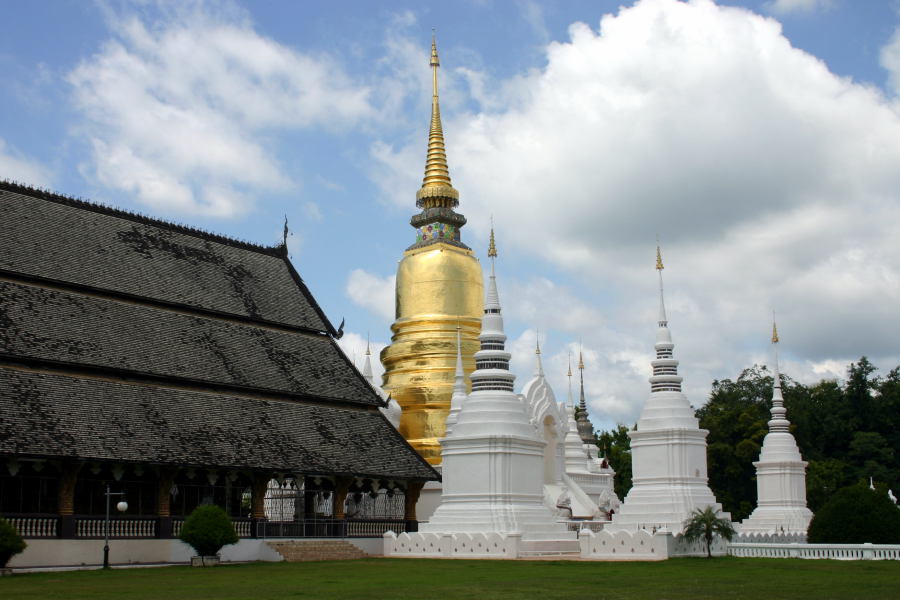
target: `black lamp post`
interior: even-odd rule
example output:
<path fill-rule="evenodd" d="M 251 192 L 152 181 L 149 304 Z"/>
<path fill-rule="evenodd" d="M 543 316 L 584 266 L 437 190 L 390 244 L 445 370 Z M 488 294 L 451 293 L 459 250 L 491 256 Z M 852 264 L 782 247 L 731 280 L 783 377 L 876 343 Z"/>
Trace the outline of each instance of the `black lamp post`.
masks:
<path fill-rule="evenodd" d="M 105 491 L 106 501 L 105 536 L 104 554 L 103 561 L 103 569 L 110 569 L 109 556 L 109 543 L 110 521 L 110 504 L 112 496 L 124 496 L 125 492 L 111 492 L 109 484 L 107 482 Z M 124 500 L 117 503 L 116 508 L 121 512 L 125 512 L 129 506 Z"/>

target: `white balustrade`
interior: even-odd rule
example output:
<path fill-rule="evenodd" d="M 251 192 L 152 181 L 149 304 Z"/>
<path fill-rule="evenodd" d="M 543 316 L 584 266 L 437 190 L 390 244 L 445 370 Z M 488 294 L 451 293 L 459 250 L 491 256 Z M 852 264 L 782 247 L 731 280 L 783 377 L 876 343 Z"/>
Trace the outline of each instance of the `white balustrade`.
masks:
<path fill-rule="evenodd" d="M 23 538 L 44 538 L 57 536 L 57 531 L 58 517 L 9 517 L 8 521 L 19 533 Z"/>
<path fill-rule="evenodd" d="M 109 520 L 109 538 L 151 538 L 156 536 L 156 519 L 140 519 L 118 518 Z M 106 521 L 103 517 L 95 518 L 87 518 L 81 517 L 76 519 L 76 536 L 80 538 L 102 538 L 106 536 Z"/>
<path fill-rule="evenodd" d="M 728 549 L 729 555 L 741 557 L 790 558 L 848 560 L 900 560 L 900 545 L 854 544 L 803 544 L 799 543 L 781 544 L 757 543 L 739 543 L 730 543 Z"/>

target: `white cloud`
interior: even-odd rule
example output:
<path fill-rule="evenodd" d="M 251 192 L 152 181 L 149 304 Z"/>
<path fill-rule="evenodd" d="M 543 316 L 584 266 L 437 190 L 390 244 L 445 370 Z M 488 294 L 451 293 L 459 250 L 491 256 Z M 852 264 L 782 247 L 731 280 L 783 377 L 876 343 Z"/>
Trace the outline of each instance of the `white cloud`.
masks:
<path fill-rule="evenodd" d="M 351 300 L 359 306 L 368 310 L 389 323 L 395 319 L 395 289 L 396 275 L 381 277 L 361 269 L 355 269 L 349 275 L 346 287 L 346 291 Z"/>
<path fill-rule="evenodd" d="M 705 402 L 711 380 L 737 376 L 766 345 L 773 308 L 785 326 L 782 348 L 811 380 L 865 354 L 887 368 L 896 364 L 900 322 L 893 313 L 900 302 L 900 115 L 879 91 L 831 74 L 822 61 L 790 45 L 777 21 L 738 8 L 718 6 L 708 0 L 644 0 L 603 18 L 598 31 L 578 22 L 570 27 L 570 41 L 548 44 L 546 67 L 508 81 L 491 82 L 481 90 L 500 90 L 499 107 L 472 113 L 444 112 L 450 166 L 470 228 L 483 236 L 492 213 L 503 230 L 507 251 L 542 258 L 580 282 L 568 312 L 551 275 L 511 284 L 507 312 L 554 335 L 579 335 L 596 355 L 596 375 L 585 374 L 596 419 L 633 421 L 646 395 L 655 317 L 654 237 L 659 233 L 666 263 L 667 307 L 688 397 L 696 407 Z M 420 152 L 381 145 L 374 154 L 386 169 L 384 189 L 406 190 L 421 161 Z M 893 43 L 881 56 L 887 69 L 896 66 Z"/>
<path fill-rule="evenodd" d="M 266 134 L 277 130 L 318 127 L 343 128 L 372 115 L 368 89 L 351 84 L 340 65 L 326 55 L 311 56 L 296 52 L 256 33 L 250 25 L 231 14 L 208 12 L 202 3 L 165 13 L 158 22 L 147 23 L 132 15 L 112 17 L 113 38 L 69 74 L 76 104 L 86 119 L 82 131 L 91 144 L 92 162 L 86 168 L 101 184 L 133 194 L 142 202 L 162 210 L 230 216 L 248 211 L 258 190 L 284 190 L 293 184 L 276 160 Z"/>
<path fill-rule="evenodd" d="M 774 14 L 780 15 L 799 14 L 810 14 L 815 12 L 829 10 L 834 7 L 834 0 L 772 0 L 764 4 L 766 10 Z"/>
<path fill-rule="evenodd" d="M 888 71 L 888 82 L 895 96 L 900 96 L 900 28 L 897 28 L 889 42 L 880 50 L 880 63 L 882 67 Z"/>
<path fill-rule="evenodd" d="M 0 137 L 0 179 L 5 179 L 33 186 L 51 187 L 52 178 L 49 170 L 37 161 L 27 157 L 6 144 L 5 140 Z"/>

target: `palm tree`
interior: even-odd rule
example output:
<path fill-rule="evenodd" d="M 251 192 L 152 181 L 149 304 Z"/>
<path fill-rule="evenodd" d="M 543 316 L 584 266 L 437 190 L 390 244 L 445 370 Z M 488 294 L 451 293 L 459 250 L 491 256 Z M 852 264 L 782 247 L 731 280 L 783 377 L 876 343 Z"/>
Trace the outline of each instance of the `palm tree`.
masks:
<path fill-rule="evenodd" d="M 711 545 L 714 537 L 719 536 L 730 541 L 736 532 L 730 520 L 719 517 L 713 506 L 708 506 L 704 509 L 696 508 L 689 518 L 685 520 L 683 536 L 689 543 L 703 538 L 706 544 L 707 558 L 711 557 Z"/>

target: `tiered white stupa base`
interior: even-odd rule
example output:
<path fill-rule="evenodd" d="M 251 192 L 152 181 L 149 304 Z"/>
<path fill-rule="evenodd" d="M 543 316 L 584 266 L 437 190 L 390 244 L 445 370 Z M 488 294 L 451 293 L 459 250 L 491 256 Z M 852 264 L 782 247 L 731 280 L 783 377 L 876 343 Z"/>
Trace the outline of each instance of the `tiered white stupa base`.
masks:
<path fill-rule="evenodd" d="M 805 535 L 813 515 L 806 505 L 806 495 L 805 476 L 807 463 L 803 461 L 793 435 L 786 431 L 769 432 L 765 438 L 759 461 L 754 464 L 757 474 L 758 505 L 749 518 L 742 522 L 741 535 L 760 534 L 800 534 Z"/>
<path fill-rule="evenodd" d="M 754 535 L 806 534 L 813 514 L 806 506 L 798 507 L 772 506 L 758 506 L 749 518 L 741 523 L 740 532 L 741 536 Z"/>
<path fill-rule="evenodd" d="M 420 525 L 420 533 L 456 534 L 460 533 L 481 534 L 521 535 L 519 554 L 578 551 L 577 533 L 568 531 L 566 526 L 544 503 L 542 482 L 543 442 L 534 438 L 497 434 L 486 437 L 451 437 L 443 439 L 443 476 L 445 481 L 454 483 L 445 487 L 440 504 L 429 521 Z"/>
<path fill-rule="evenodd" d="M 607 527 L 609 531 L 665 528 L 674 533 L 682 532 L 684 522 L 694 510 L 712 506 L 717 511 L 721 511 L 721 506 L 708 486 L 706 462 L 706 437 L 708 432 L 697 428 L 674 428 L 630 432 L 634 470 L 635 474 L 632 487 L 619 511 Z"/>

